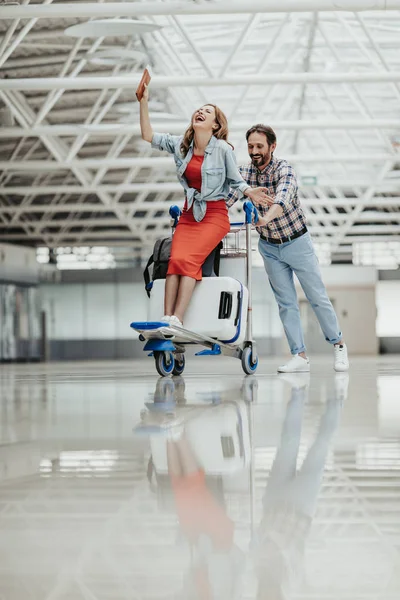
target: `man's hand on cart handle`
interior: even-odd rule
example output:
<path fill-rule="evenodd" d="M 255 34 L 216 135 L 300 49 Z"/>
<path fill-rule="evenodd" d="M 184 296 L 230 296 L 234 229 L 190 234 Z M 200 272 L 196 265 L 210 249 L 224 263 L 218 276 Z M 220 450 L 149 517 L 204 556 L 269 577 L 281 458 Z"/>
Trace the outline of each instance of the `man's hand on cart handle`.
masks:
<path fill-rule="evenodd" d="M 269 222 L 266 218 L 259 215 L 259 217 L 257 223 L 255 224 L 257 228 L 258 227 L 265 227 Z"/>
<path fill-rule="evenodd" d="M 274 199 L 266 194 L 264 199 L 262 201 L 258 201 L 253 204 L 257 205 L 255 206 L 268 207 L 274 204 Z"/>
<path fill-rule="evenodd" d="M 266 212 L 268 213 L 264 216 L 260 216 L 256 225 L 259 227 L 263 227 L 267 226 L 270 222 L 276 218 L 279 218 L 283 213 L 283 211 L 282 206 L 278 205 L 279 204 L 275 204 Z"/>
<path fill-rule="evenodd" d="M 257 187 L 255 188 L 251 188 L 245 191 L 245 195 L 253 202 L 253 204 L 266 207 L 272 205 L 273 201 L 271 197 L 267 195 L 267 188 L 261 187 Z"/>

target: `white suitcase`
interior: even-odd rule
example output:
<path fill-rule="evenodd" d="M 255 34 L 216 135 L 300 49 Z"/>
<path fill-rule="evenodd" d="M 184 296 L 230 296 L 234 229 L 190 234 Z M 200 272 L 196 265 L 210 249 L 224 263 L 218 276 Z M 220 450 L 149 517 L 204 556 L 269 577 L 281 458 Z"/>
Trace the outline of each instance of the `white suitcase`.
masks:
<path fill-rule="evenodd" d="M 239 471 L 249 465 L 250 461 L 251 449 L 247 408 L 243 402 L 222 403 L 218 406 L 204 406 L 200 415 L 185 420 L 185 433 L 186 439 L 196 458 L 200 467 L 204 470 L 207 475 L 231 474 Z M 151 435 L 150 441 L 153 463 L 157 474 L 168 474 L 167 443 L 165 436 Z M 177 409 L 177 415 L 180 416 L 180 409 Z"/>
<path fill-rule="evenodd" d="M 184 319 L 184 328 L 199 334 L 207 336 L 232 345 L 241 345 L 245 339 L 247 319 L 248 299 L 248 290 L 244 285 L 235 279 L 228 277 L 208 277 L 197 283 Z M 156 280 L 151 291 L 148 314 L 148 321 L 159 321 L 163 314 L 165 280 Z"/>
<path fill-rule="evenodd" d="M 242 402 L 238 403 L 234 402 L 224 403 L 217 406 L 204 406 L 200 414 L 192 419 L 185 420 L 185 435 L 188 443 L 198 461 L 199 465 L 207 475 L 215 475 L 235 473 L 249 465 L 251 452 L 249 428 L 246 405 Z M 155 471 L 160 474 L 168 473 L 167 442 L 165 436 L 153 435 L 149 437 Z M 177 408 L 178 417 L 181 411 Z"/>

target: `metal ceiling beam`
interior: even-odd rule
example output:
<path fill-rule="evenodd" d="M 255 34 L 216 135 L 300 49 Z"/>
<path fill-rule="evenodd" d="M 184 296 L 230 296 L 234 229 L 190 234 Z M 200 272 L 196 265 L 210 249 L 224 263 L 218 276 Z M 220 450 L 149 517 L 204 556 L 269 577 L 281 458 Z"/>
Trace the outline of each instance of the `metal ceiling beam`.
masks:
<path fill-rule="evenodd" d="M 18 32 L 16 36 L 2 54 L 0 58 L 0 67 L 4 66 L 3 65 L 22 41 L 37 22 L 37 18 L 32 18 L 26 23 L 22 29 Z M 44 0 L 45 5 L 53 0 Z M 25 9 L 28 8 L 25 4 L 21 8 Z"/>
<path fill-rule="evenodd" d="M 114 184 L 92 185 L 88 184 L 84 185 L 68 185 L 30 186 L 14 186 L 0 187 L 0 194 L 8 196 L 14 195 L 23 196 L 32 194 L 36 196 L 59 194 L 91 194 L 123 192 L 137 192 L 146 191 L 151 192 L 166 191 L 170 192 L 181 191 L 182 187 L 179 182 L 173 181 L 174 182 L 154 183 L 140 183 L 124 185 L 125 184 Z M 111 200 L 108 204 L 108 208 L 112 211 L 112 205 Z"/>
<path fill-rule="evenodd" d="M 389 104 L 385 107 L 385 111 L 390 110 L 395 112 L 398 107 L 398 103 L 389 85 L 385 86 L 369 86 L 364 91 L 364 95 L 367 102 L 372 104 L 376 108 L 381 108 L 382 98 Z M 65 106 L 90 109 L 93 98 L 97 97 L 99 90 L 77 90 L 65 98 Z M 299 66 L 297 58 L 302 54 L 297 50 L 288 66 L 285 62 L 273 65 L 269 62 L 264 63 L 264 70 L 258 69 L 258 74 L 274 69 L 280 72 L 287 72 L 296 71 Z M 347 112 L 350 107 L 346 104 L 348 97 L 346 90 L 336 85 L 334 90 L 330 90 L 330 94 L 333 99 L 343 104 L 342 109 L 346 109 L 346 119 L 350 118 Z M 316 108 L 324 108 L 326 104 L 325 94 L 318 87 L 314 87 L 311 94 L 307 95 L 307 100 L 317 103 Z M 132 105 L 131 112 L 126 109 L 127 102 L 123 102 L 123 113 L 118 111 L 118 116 L 126 118 L 130 112 L 139 114 L 139 107 L 131 91 L 129 101 Z M 232 93 L 227 87 L 218 91 L 220 104 L 233 100 Z M 190 93 L 189 98 L 190 104 L 186 112 L 180 112 L 180 105 L 174 106 L 174 111 L 177 116 L 186 117 L 187 112 L 190 117 L 192 113 L 192 106 L 195 102 Z M 35 108 L 43 103 L 43 93 L 39 91 L 30 94 L 30 101 Z M 264 96 L 263 89 L 257 89 L 257 94 L 252 93 L 252 101 L 255 105 Z M 277 95 L 281 102 L 287 98 L 287 88 L 279 87 Z M 112 71 L 105 72 L 101 71 L 101 75 L 111 77 Z M 235 67 L 246 69 L 248 65 L 235 64 Z M 57 106 L 55 110 L 63 110 Z M 354 111 L 354 116 L 360 115 Z M 4 67 L 8 67 L 8 61 Z M 171 89 L 178 93 L 177 89 Z M 287 67 L 292 66 L 293 70 Z"/>
<path fill-rule="evenodd" d="M 59 194 L 90 194 L 113 193 L 119 192 L 124 193 L 133 193 L 145 191 L 149 192 L 181 192 L 182 188 L 181 184 L 176 181 L 169 182 L 153 182 L 141 183 L 90 185 L 92 184 L 76 185 L 23 186 L 0 186 L 0 194 L 7 196 L 18 195 L 33 195 L 37 196 Z M 326 179 L 318 182 L 318 186 L 307 186 L 306 189 L 313 189 L 313 187 L 321 188 L 367 189 L 374 185 L 374 181 L 370 181 L 366 178 L 361 180 L 351 180 L 344 178 L 341 180 L 332 180 Z M 398 180 L 388 180 L 380 182 L 378 187 L 379 191 L 389 191 L 398 192 L 399 187 Z M 349 203 L 357 203 L 357 199 L 349 199 Z M 109 208 L 114 207 L 110 199 Z"/>
<path fill-rule="evenodd" d="M 13 171 L 17 172 L 24 171 L 28 172 L 45 171 L 56 171 L 74 168 L 79 166 L 92 169 L 96 169 L 105 167 L 108 169 L 126 169 L 137 166 L 140 167 L 168 167 L 174 164 L 172 157 L 156 157 L 152 158 L 142 157 L 136 157 L 132 158 L 119 158 L 115 159 L 109 158 L 99 158 L 74 160 L 70 161 L 39 160 L 11 162 L 12 161 L 4 161 L 0 162 L 0 171 Z M 386 159 L 391 157 L 386 156 Z"/>
<path fill-rule="evenodd" d="M 133 239 L 138 240 L 140 237 L 131 231 L 122 231 L 119 229 L 114 230 L 106 229 L 106 230 L 94 232 L 94 231 L 85 232 L 84 239 L 101 239 L 105 240 L 120 239 L 131 240 Z M 27 236 L 27 234 L 12 234 L 5 232 L 2 235 L 2 239 L 12 241 L 32 239 L 43 239 L 43 235 L 40 233 L 32 233 Z M 78 234 L 71 232 L 65 232 L 62 239 L 75 239 Z M 127 227 L 127 225 L 120 223 L 120 227 Z M 82 241 L 79 245 L 85 245 Z"/>
<path fill-rule="evenodd" d="M 0 127 L 0 138 L 7 138 L 34 137 L 44 135 L 70 137 L 87 133 L 98 136 L 112 136 L 124 134 L 140 135 L 140 127 L 138 123 L 130 124 L 106 124 L 84 125 L 69 124 L 53 125 L 43 125 L 31 127 Z M 271 126 L 278 130 L 315 129 L 346 130 L 351 129 L 400 129 L 400 119 L 348 119 L 344 120 L 332 119 L 320 119 L 299 121 L 281 120 L 276 120 L 272 117 L 267 121 Z M 181 134 L 186 128 L 189 122 L 184 121 L 173 123 L 158 124 L 153 128 L 160 132 L 165 132 Z M 230 128 L 230 132 L 245 132 L 252 121 L 236 121 Z"/>
<path fill-rule="evenodd" d="M 71 48 L 74 42 L 74 38 L 61 38 L 67 43 L 44 42 L 43 39 L 48 37 L 48 31 L 39 30 L 45 35 L 38 38 L 31 38 L 31 32 L 21 41 L 20 46 L 29 47 L 47 50 L 59 50 L 67 53 Z M 231 40 L 215 39 L 215 33 L 210 46 L 210 41 L 204 36 L 198 40 L 197 44 L 200 49 L 210 55 L 216 50 L 229 50 L 231 47 Z M 391 55 L 388 59 L 391 63 L 395 64 L 399 62 L 396 52 L 396 45 L 397 41 L 396 34 L 393 33 L 392 49 L 388 47 L 391 38 L 383 34 L 379 37 L 374 38 L 375 42 L 381 45 L 386 46 Z M 371 64 L 366 59 L 360 56 L 353 59 L 345 55 L 340 58 L 339 63 L 365 66 Z M 261 38 L 253 38 L 247 42 L 246 47 L 249 50 L 265 49 L 265 39 Z M 354 43 L 347 41 L 342 42 L 338 37 L 331 36 L 331 43 L 341 47 L 341 50 L 354 49 Z M 188 52 L 182 44 L 178 42 L 177 48 L 182 55 L 186 57 Z M 102 49 L 114 49 L 120 47 L 119 43 L 113 44 L 103 44 Z M 321 58 L 315 57 L 313 61 L 314 65 L 319 63 L 324 67 L 326 63 Z M 321 42 L 316 42 L 314 47 L 318 50 L 322 49 L 326 49 L 326 45 Z M 277 55 L 271 63 L 280 65 L 282 61 Z M 90 50 L 90 45 L 86 44 L 80 48 L 87 51 Z M 305 43 L 300 39 L 299 47 L 305 49 Z M 285 39 L 280 41 L 283 48 L 286 44 Z M 0 44 L 6 38 L 0 36 Z M 63 32 L 57 36 L 53 36 L 59 38 L 59 42 Z M 248 61 L 243 61 L 243 65 L 248 65 Z M 287 45 L 289 46 L 292 41 L 288 40 Z M 297 62 L 302 63 L 301 58 Z M 371 24 L 370 29 L 374 29 Z M 323 23 L 327 23 L 324 19 Z"/>
<path fill-rule="evenodd" d="M 65 47 L 65 52 L 61 52 L 57 55 L 48 55 L 34 56 L 29 58 L 23 57 L 25 58 L 8 59 L 6 63 L 2 68 L 2 71 L 11 70 L 25 69 L 32 67 L 41 68 L 45 68 L 51 65 L 64 64 L 70 50 L 70 47 Z M 74 57 L 74 62 L 80 60 L 81 56 L 82 55 Z M 22 41 L 20 45 L 24 45 Z"/>
<path fill-rule="evenodd" d="M 92 231 L 84 232 L 84 234 L 78 243 L 76 241 L 77 233 L 66 232 L 60 240 L 59 245 L 78 246 L 86 245 L 85 240 L 95 240 L 104 241 L 99 245 L 119 245 L 125 246 L 128 241 L 134 240 L 143 244 L 143 240 L 139 240 L 138 236 L 130 231 L 124 231 L 120 229 L 105 229 L 101 231 Z M 374 242 L 397 241 L 398 238 L 396 228 L 384 228 L 377 230 L 374 237 L 371 232 L 360 232 L 350 236 L 346 237 L 345 242 Z M 315 228 L 310 227 L 310 233 L 319 235 L 313 239 L 316 243 L 328 242 L 332 248 L 334 245 L 334 237 L 337 233 L 338 227 L 326 228 L 327 227 Z M 23 234 L 2 232 L 1 236 L 3 241 L 21 241 L 34 240 L 43 241 L 43 234 L 39 233 Z M 119 243 L 114 244 L 114 240 Z M 155 233 L 152 231 L 147 233 Z M 66 245 L 66 240 L 69 240 Z"/>
<path fill-rule="evenodd" d="M 315 39 L 317 31 L 319 12 L 314 12 L 311 17 L 308 37 L 307 48 L 303 62 L 303 70 L 306 74 L 311 71 L 311 62 L 314 49 Z M 299 120 L 302 120 L 306 102 L 307 84 L 302 85 L 301 95 L 298 104 L 297 116 Z M 294 134 L 293 139 L 292 149 L 295 154 L 298 150 L 299 142 L 299 133 L 298 131 Z"/>
<path fill-rule="evenodd" d="M 63 94 L 64 90 L 62 88 L 57 90 L 52 90 L 44 100 L 39 112 L 35 118 L 34 125 L 38 125 L 44 120 L 55 104 L 56 104 Z M 79 52 L 84 42 L 84 38 L 80 38 L 75 43 L 64 63 L 58 78 L 64 78 L 73 64 L 74 59 Z M 77 65 L 75 65 L 68 77 L 76 77 L 88 63 L 88 54 L 80 59 Z M 101 45 L 104 39 L 105 38 L 99 38 L 92 43 L 90 52 L 95 52 Z"/>
<path fill-rule="evenodd" d="M 373 202 L 373 197 L 378 191 L 382 189 L 382 184 L 389 173 L 393 170 L 394 166 L 393 161 L 388 160 L 384 165 L 376 179 L 368 188 L 363 195 L 362 198 L 365 202 Z M 362 211 L 362 205 L 358 202 L 353 211 L 349 215 L 348 221 L 338 230 L 335 242 L 334 248 L 336 251 L 344 240 L 344 238 L 348 235 L 355 229 L 354 225 Z M 399 233 L 399 228 L 397 225 L 397 233 Z"/>
<path fill-rule="evenodd" d="M 378 223 L 386 224 L 391 227 L 395 226 L 395 223 L 400 223 L 400 212 L 390 213 L 372 213 L 369 211 L 359 215 L 356 223 L 364 223 L 367 228 L 373 227 Z M 68 227 L 82 227 L 127 226 L 120 222 L 117 217 L 109 218 L 99 217 L 91 218 L 73 218 L 67 220 Z M 323 226 L 335 227 L 331 222 L 340 222 L 345 221 L 349 216 L 345 214 L 313 214 L 307 211 L 307 223 L 314 227 Z M 29 225 L 34 231 L 38 231 L 47 228 L 51 229 L 63 227 L 67 224 L 64 219 L 39 219 L 29 221 Z M 150 203 L 142 203 L 134 208 L 138 211 L 155 212 L 161 210 Z M 162 218 L 169 220 L 168 208 L 170 204 L 164 203 L 163 208 L 165 213 L 162 217 L 158 216 L 157 221 Z M 19 227 L 28 224 L 17 219 L 12 224 L 12 228 Z M 0 229 L 10 229 L 10 223 L 0 223 Z M 152 215 L 147 215 L 143 219 L 143 223 L 147 223 L 147 218 Z M 358 224 L 352 231 L 358 231 Z M 335 231 L 339 231 L 337 225 Z"/>
<path fill-rule="evenodd" d="M 52 213 L 92 213 L 110 212 L 110 207 L 100 203 L 80 203 L 72 203 L 31 205 L 27 206 L 17 205 L 0 206 L 0 214 L 13 215 L 17 213 L 45 214 Z M 338 198 L 325 198 L 311 199 L 301 198 L 301 203 L 304 208 L 325 207 L 350 207 L 355 205 L 381 207 L 400 208 L 400 196 L 386 198 L 384 197 L 374 197 L 370 202 L 363 199 L 342 197 Z M 146 202 L 136 202 L 124 202 L 119 204 L 120 208 L 126 210 L 127 213 L 133 213 L 137 210 L 168 210 L 172 202 L 171 201 L 165 202 L 156 201 Z M 391 213 L 375 213 L 367 212 L 372 221 L 377 215 L 386 214 L 389 221 L 395 216 Z M 328 217 L 333 220 L 336 215 L 328 214 L 313 216 L 317 217 Z M 175 202 L 178 204 L 183 204 L 183 200 Z M 234 211 L 238 207 L 234 205 Z M 241 206 L 238 204 L 240 213 Z M 380 220 L 379 216 L 376 220 Z"/>
<path fill-rule="evenodd" d="M 0 161 L 0 171 L 26 172 L 49 171 L 57 171 L 81 167 L 92 169 L 106 168 L 106 170 L 117 169 L 128 169 L 134 167 L 152 167 L 156 168 L 165 167 L 172 167 L 174 164 L 172 157 L 157 157 L 111 158 L 97 158 L 66 161 L 43 160 L 11 161 Z M 380 153 L 372 154 L 337 153 L 339 154 L 317 154 L 313 155 L 295 154 L 285 154 L 285 160 L 292 163 L 334 163 L 338 162 L 355 163 L 377 163 L 393 159 L 397 154 Z M 242 155 L 237 155 L 238 162 L 246 162 L 250 160 L 246 153 Z M 400 153 L 397 158 L 400 162 Z"/>
<path fill-rule="evenodd" d="M 272 68 L 271 62 L 271 58 L 276 47 L 278 40 L 282 39 L 281 33 L 286 29 L 290 31 L 294 26 L 294 24 L 290 14 L 286 14 L 285 16 L 280 22 L 274 33 L 269 37 L 267 45 L 264 40 L 263 47 L 257 62 L 255 72 L 260 73 L 267 72 L 267 70 Z M 251 88 L 246 87 L 237 96 L 229 113 L 229 118 L 234 117 L 235 116 L 249 94 Z M 286 70 L 288 66 L 288 62 L 285 59 L 280 70 Z M 295 59 L 297 53 L 291 56 L 290 64 L 294 67 Z M 296 38 L 298 43 L 300 43 L 300 34 L 298 31 Z M 268 91 L 268 95 L 272 93 L 274 88 Z M 263 101 L 268 102 L 263 93 L 263 95 Z M 213 45 L 215 43 L 213 39 Z"/>
<path fill-rule="evenodd" d="M 341 83 L 387 83 L 400 81 L 400 71 L 371 71 L 369 72 L 352 72 L 342 73 L 322 72 L 272 73 L 243 75 L 228 75 L 221 78 L 213 78 L 201 76 L 168 76 L 156 75 L 152 80 L 151 89 L 161 89 L 173 87 L 215 87 L 238 86 L 262 86 L 272 84 Z M 136 75 L 116 76 L 112 77 L 102 76 L 92 76 L 49 78 L 26 78 L 4 79 L 0 81 L 0 90 L 55 90 L 60 89 L 67 90 L 110 89 L 131 89 L 139 84 L 141 74 Z"/>
<path fill-rule="evenodd" d="M 25 126 L 32 126 L 35 115 L 25 98 L 20 92 L 9 92 L 9 97 L 6 93 L 2 92 L 0 86 L 0 95 L 9 108 L 15 112 L 19 122 Z M 41 136 L 41 140 L 56 160 L 65 160 L 68 154 L 68 147 L 65 142 L 54 137 Z M 72 169 L 78 181 L 83 185 L 93 185 L 93 181 L 89 174 L 81 167 Z M 132 233 L 136 234 L 136 227 L 132 220 L 127 220 L 126 216 L 116 204 L 112 210 L 113 210 L 124 224 L 131 229 Z M 105 205 L 111 207 L 113 203 L 112 189 L 109 194 L 98 187 L 97 196 Z M 33 200 L 34 195 L 30 189 L 26 196 Z M 136 236 L 141 237 L 141 232 L 138 232 Z"/>
<path fill-rule="evenodd" d="M 1 37 L 0 42 L 0 56 L 2 56 L 14 34 L 15 30 L 16 30 L 20 23 L 20 19 L 15 19 L 9 26 L 4 36 Z M 23 0 L 23 4 L 25 5 L 27 4 L 29 0 Z"/>
<path fill-rule="evenodd" d="M 20 6 L 6 5 L 1 8 L 1 19 L 28 18 L 66 18 L 72 16 L 90 18 L 97 17 L 134 16 L 165 15 L 192 15 L 272 13 L 317 11 L 321 12 L 342 11 L 391 11 L 400 9 L 400 0 L 268 0 L 253 0 L 249 2 L 245 0 L 226 0 L 222 2 L 204 2 L 200 3 L 190 2 L 155 2 L 151 1 L 127 3 L 116 2 L 112 3 L 58 3 L 52 6 L 45 6 L 41 4 L 26 6 Z"/>

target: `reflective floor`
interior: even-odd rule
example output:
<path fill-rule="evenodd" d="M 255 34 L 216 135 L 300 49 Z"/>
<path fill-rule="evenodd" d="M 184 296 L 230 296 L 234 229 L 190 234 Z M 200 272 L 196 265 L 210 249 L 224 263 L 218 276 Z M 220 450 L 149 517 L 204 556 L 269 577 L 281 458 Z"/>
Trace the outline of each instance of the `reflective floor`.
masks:
<path fill-rule="evenodd" d="M 276 376 L 276 360 L 263 360 L 257 376 L 242 377 L 238 360 L 219 358 L 191 359 L 183 378 L 158 379 L 151 359 L 133 362 L 76 363 L 0 366 L 0 600 L 128 600 L 155 599 L 178 600 L 292 600 L 398 600 L 400 596 L 400 357 L 361 358 L 353 361 L 350 374 L 335 374 L 328 359 L 313 361 L 311 375 Z"/>

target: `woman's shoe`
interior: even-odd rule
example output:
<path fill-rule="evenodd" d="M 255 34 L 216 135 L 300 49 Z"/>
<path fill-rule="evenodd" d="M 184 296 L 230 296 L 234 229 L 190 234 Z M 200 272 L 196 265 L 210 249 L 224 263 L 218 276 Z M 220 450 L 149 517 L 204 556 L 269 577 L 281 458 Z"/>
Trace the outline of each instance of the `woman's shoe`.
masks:
<path fill-rule="evenodd" d="M 174 315 L 173 315 L 169 318 L 169 322 L 171 326 L 177 326 L 183 328 L 183 324 L 182 323 L 179 319 L 179 318 Z"/>

